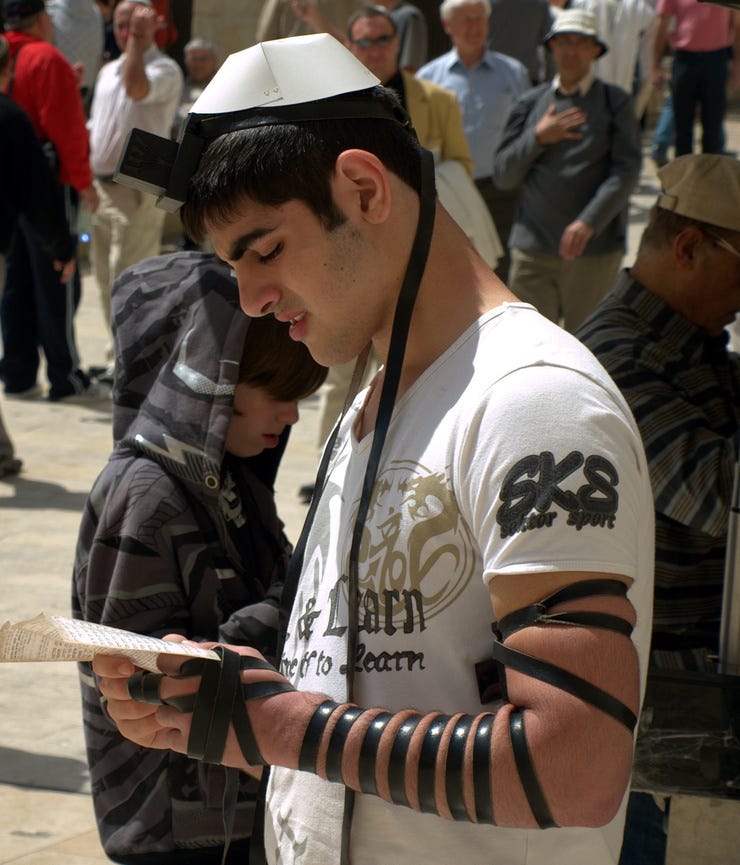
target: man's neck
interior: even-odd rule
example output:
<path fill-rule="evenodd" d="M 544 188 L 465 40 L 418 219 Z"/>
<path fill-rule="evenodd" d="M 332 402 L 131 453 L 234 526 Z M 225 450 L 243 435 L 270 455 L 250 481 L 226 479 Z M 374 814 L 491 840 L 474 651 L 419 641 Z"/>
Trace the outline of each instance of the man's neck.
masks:
<path fill-rule="evenodd" d="M 481 61 L 485 53 L 485 45 L 474 51 L 465 52 L 460 50 L 457 46 L 457 52 L 461 61 L 466 68 L 471 68 Z"/>
<path fill-rule="evenodd" d="M 585 75 L 577 79 L 564 79 L 559 73 L 553 81 L 557 90 L 566 95 L 572 95 L 578 93 L 585 95 L 590 89 L 595 79 L 593 69 L 590 69 Z"/>

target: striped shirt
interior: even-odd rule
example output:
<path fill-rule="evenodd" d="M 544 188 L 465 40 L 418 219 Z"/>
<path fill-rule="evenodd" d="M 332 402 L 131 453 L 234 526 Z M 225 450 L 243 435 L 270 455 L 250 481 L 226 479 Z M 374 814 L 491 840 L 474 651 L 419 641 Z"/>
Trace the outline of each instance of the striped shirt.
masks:
<path fill-rule="evenodd" d="M 689 658 L 698 647 L 717 652 L 728 521 L 740 421 L 740 356 L 726 350 L 726 337 L 711 337 L 631 278 L 627 270 L 621 272 L 615 287 L 577 333 L 605 367 L 626 397 L 640 429 L 649 463 L 656 513 L 656 557 L 653 649 L 683 649 L 687 666 L 693 666 Z"/>

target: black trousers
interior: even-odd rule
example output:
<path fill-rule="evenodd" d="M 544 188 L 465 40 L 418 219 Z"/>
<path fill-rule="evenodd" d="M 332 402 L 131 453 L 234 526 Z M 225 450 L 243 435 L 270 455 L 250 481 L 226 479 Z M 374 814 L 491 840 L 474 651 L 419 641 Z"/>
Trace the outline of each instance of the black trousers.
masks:
<path fill-rule="evenodd" d="M 6 283 L 0 308 L 4 354 L 2 365 L 2 377 L 7 393 L 20 392 L 33 387 L 36 382 L 40 363 L 39 349 L 43 352 L 46 361 L 50 399 L 56 399 L 83 391 L 90 381 L 80 369 L 73 320 L 81 295 L 81 285 L 78 271 L 66 285 L 61 283 L 50 257 L 43 248 L 33 227 L 25 217 L 20 217 L 7 257 Z"/>

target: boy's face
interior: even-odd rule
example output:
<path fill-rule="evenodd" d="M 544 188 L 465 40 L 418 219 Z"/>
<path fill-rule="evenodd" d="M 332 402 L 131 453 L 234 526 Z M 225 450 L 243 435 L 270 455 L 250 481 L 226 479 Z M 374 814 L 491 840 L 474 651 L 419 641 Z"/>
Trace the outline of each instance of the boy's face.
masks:
<path fill-rule="evenodd" d="M 251 317 L 273 313 L 278 320 L 290 322 L 290 338 L 304 342 L 316 361 L 328 367 L 355 358 L 392 314 L 383 301 L 378 274 L 382 268 L 383 252 L 349 220 L 329 232 L 304 202 L 292 201 L 276 207 L 246 201 L 239 214 L 226 224 L 207 224 L 208 232 L 218 256 L 233 268 L 238 281 L 241 307 Z"/>
<path fill-rule="evenodd" d="M 236 386 L 233 407 L 233 413 L 226 437 L 226 451 L 238 457 L 246 457 L 255 456 L 267 448 L 276 447 L 284 428 L 297 422 L 299 415 L 296 401 L 281 401 L 271 396 L 266 390 L 241 383 Z"/>

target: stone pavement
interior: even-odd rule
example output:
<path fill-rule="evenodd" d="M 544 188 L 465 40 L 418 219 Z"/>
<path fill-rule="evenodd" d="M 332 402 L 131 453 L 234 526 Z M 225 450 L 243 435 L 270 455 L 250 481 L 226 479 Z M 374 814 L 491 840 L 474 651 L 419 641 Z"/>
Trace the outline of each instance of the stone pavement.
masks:
<path fill-rule="evenodd" d="M 0 622 L 24 620 L 42 612 L 68 616 L 72 561 L 79 518 L 89 487 L 104 463 L 111 446 L 109 404 L 72 405 L 2 400 L 2 412 L 25 468 L 19 477 L 0 482 Z M 99 843 L 91 803 L 81 727 L 75 664 L 0 664 L 0 862 L 21 865 L 102 865 L 107 862 Z M 306 509 L 297 501 L 296 490 L 314 477 L 316 457 L 314 445 L 318 406 L 315 398 L 302 405 L 302 417 L 291 437 L 277 482 L 278 507 L 292 541 L 297 540 Z M 102 363 L 106 340 L 93 279 L 85 273 L 83 300 L 75 322 L 83 366 Z M 658 187 L 647 147 L 642 176 L 631 207 L 629 251 L 625 262 L 630 263 Z M 670 865 L 723 865 L 737 859 L 740 820 L 736 809 L 731 848 L 720 840 L 689 856 L 681 853 L 681 844 L 671 839 Z M 735 109 L 727 124 L 729 149 L 740 149 L 740 113 Z M 709 827 L 726 817 L 724 803 L 710 803 L 702 818 Z M 670 825 L 678 830 L 690 822 L 674 819 Z M 728 834 L 717 830 L 715 839 Z"/>

